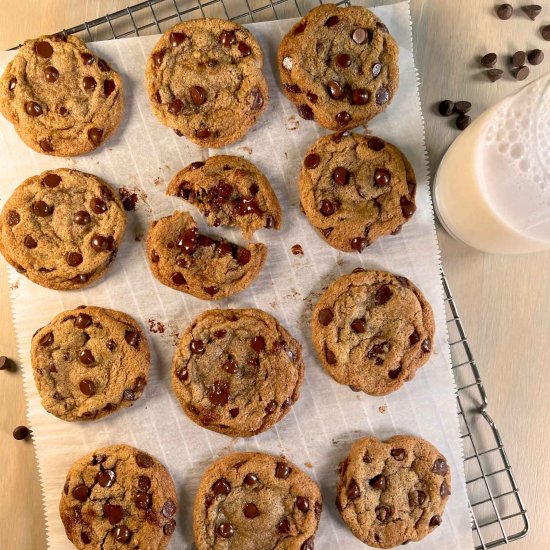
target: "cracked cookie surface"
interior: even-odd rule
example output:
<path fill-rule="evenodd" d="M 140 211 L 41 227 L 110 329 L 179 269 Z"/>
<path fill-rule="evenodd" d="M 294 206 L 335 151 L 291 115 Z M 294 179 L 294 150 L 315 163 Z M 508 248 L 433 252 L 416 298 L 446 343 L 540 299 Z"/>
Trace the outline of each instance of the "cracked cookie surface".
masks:
<path fill-rule="evenodd" d="M 59 314 L 47 325 L 36 332 L 31 342 L 31 359 L 35 383 L 44 407 L 50 413 L 66 421 L 99 419 L 119 409 L 131 406 L 142 394 L 148 379 L 150 356 L 147 339 L 143 332 L 131 316 L 118 311 L 91 306 L 82 306 L 76 309 L 65 311 Z"/>
<path fill-rule="evenodd" d="M 434 339 L 435 323 L 431 307 L 417 287 L 404 277 L 381 271 L 369 271 L 359 268 L 351 274 L 342 276 L 330 285 L 314 308 L 311 322 L 313 342 L 322 365 L 336 381 L 371 395 L 386 395 L 398 389 L 407 381 L 413 378 L 417 369 L 424 365 L 430 357 Z"/>
<path fill-rule="evenodd" d="M 398 62 L 399 48 L 386 27 L 372 12 L 361 7 L 338 7 L 332 4 L 325 4 L 312 10 L 285 35 L 278 49 L 278 66 L 284 93 L 291 102 L 295 104 L 301 117 L 305 119 L 314 120 L 324 127 L 334 130 L 345 130 L 364 124 L 387 108 L 398 88 L 399 74 Z"/>
<path fill-rule="evenodd" d="M 68 290 L 83 287 L 100 278 L 113 260 L 121 242 L 126 225 L 126 216 L 122 203 L 113 189 L 98 177 L 75 170 L 55 169 L 29 178 L 17 187 L 6 203 L 0 215 L 0 251 L 9 263 L 32 281 L 43 286 L 58 290 Z"/>
<path fill-rule="evenodd" d="M 409 161 L 395 146 L 375 136 L 344 132 L 323 137 L 315 142 L 309 149 L 304 159 L 299 179 L 299 187 L 302 206 L 310 222 L 329 245 L 347 252 L 361 252 L 381 236 L 398 233 L 402 225 L 410 219 L 416 210 L 415 202 L 416 182 L 414 171 Z"/>
<path fill-rule="evenodd" d="M 245 238 L 250 239 L 256 230 L 263 228 L 280 229 L 282 214 L 278 199 L 267 179 L 254 164 L 238 156 L 220 155 L 211 157 L 204 161 L 194 162 L 176 174 L 168 186 L 167 193 L 183 198 L 199 209 L 211 226 L 238 226 Z"/>
<path fill-rule="evenodd" d="M 336 492 L 336 504 L 344 521 L 356 537 L 370 546 L 378 548 L 392 548 L 410 541 L 420 541 L 442 523 L 442 516 L 451 491 L 451 471 L 444 456 L 429 442 L 415 436 L 397 435 L 383 442 L 373 437 L 366 437 L 353 443 L 348 456 L 340 466 L 340 474 Z"/>
<path fill-rule="evenodd" d="M 322 498 L 318 485 L 295 465 L 284 458 L 260 453 L 234 453 L 217 461 L 203 474 L 195 499 L 193 518 L 194 535 L 198 550 L 314 550 L 314 539 L 322 509 Z"/>
<path fill-rule="evenodd" d="M 298 398 L 304 374 L 301 345 L 281 326 L 275 318 L 258 309 L 215 309 L 204 312 L 186 329 L 180 341 L 173 361 L 172 386 L 185 414 L 196 423 L 208 429 L 234 437 L 247 437 L 266 431 L 285 416 Z"/>
<path fill-rule="evenodd" d="M 79 550 L 112 550 L 124 548 L 133 549 L 161 550 L 166 548 L 176 527 L 177 497 L 174 483 L 167 469 L 153 457 L 135 448 L 122 444 L 118 444 L 96 450 L 74 462 L 68 473 L 62 493 L 59 507 L 60 515 L 69 539 Z"/>
<path fill-rule="evenodd" d="M 263 55 L 260 45 L 250 31 L 234 22 L 218 19 L 197 19 L 180 23 L 165 32 L 148 57 L 146 71 L 146 82 L 152 111 L 161 123 L 173 129 L 179 134 L 204 147 L 221 147 L 237 141 L 247 133 L 268 105 L 268 85 L 262 73 Z"/>
<path fill-rule="evenodd" d="M 84 154 L 95 149 L 109 138 L 121 121 L 124 107 L 123 86 L 120 75 L 104 60 L 99 58 L 76 36 L 43 36 L 24 43 L 13 60 L 9 63 L 0 80 L 0 111 L 14 126 L 21 139 L 30 147 L 40 153 L 64 157 Z"/>
<path fill-rule="evenodd" d="M 176 212 L 171 215 L 153 222 L 147 236 L 147 252 L 150 268 L 157 279 L 165 285 L 204 300 L 215 300 L 225 298 L 243 290 L 253 282 L 260 273 L 267 255 L 267 247 L 261 243 L 251 243 L 245 248 L 221 239 L 215 239 L 199 233 L 195 221 L 188 212 Z"/>

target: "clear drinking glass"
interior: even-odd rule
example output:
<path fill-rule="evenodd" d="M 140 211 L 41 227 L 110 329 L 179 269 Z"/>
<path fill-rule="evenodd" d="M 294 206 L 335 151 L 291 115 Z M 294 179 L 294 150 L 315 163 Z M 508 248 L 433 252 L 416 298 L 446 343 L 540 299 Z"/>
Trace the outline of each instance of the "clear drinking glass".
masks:
<path fill-rule="evenodd" d="M 433 191 L 436 213 L 443 226 L 454 237 L 477 249 L 490 253 L 505 254 L 525 253 L 550 249 L 550 73 L 523 88 L 517 93 L 501 101 L 478 117 L 453 143 L 444 156 L 437 172 Z"/>

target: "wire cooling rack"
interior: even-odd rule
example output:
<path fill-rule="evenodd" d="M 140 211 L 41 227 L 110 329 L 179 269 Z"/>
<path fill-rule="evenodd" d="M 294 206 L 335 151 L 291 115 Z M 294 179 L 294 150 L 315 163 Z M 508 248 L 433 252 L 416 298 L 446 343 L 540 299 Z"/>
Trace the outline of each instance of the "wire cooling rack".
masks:
<path fill-rule="evenodd" d="M 464 447 L 464 462 L 469 501 L 472 514 L 474 542 L 476 550 L 484 550 L 507 544 L 526 535 L 529 529 L 527 513 L 520 495 L 514 474 L 498 429 L 487 411 L 487 396 L 473 355 L 445 275 L 442 273 L 453 372 L 456 384 L 460 426 Z M 204 17 L 219 17 L 245 23 L 302 16 L 322 0 L 198 0 L 148 0 L 63 31 L 62 34 L 75 34 L 86 42 L 161 33 L 179 21 Z M 336 5 L 350 5 L 349 0 L 342 0 Z"/>

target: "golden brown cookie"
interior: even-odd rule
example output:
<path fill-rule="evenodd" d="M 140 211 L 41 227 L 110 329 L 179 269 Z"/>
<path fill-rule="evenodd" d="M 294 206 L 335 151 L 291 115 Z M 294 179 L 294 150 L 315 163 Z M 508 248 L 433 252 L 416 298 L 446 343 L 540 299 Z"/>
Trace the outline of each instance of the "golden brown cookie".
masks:
<path fill-rule="evenodd" d="M 196 494 L 193 515 L 194 537 L 198 550 L 313 550 L 315 534 L 317 530 L 322 509 L 322 497 L 318 485 L 294 464 L 286 459 L 256 452 L 231 454 L 220 459 L 210 466 L 203 476 Z"/>
<path fill-rule="evenodd" d="M 188 327 L 181 338 L 173 362 L 172 386 L 185 414 L 196 423 L 208 429 L 234 437 L 247 437 L 266 431 L 285 416 L 298 398 L 304 374 L 301 346 L 273 317 L 258 309 L 213 309 L 203 313 Z"/>
<path fill-rule="evenodd" d="M 397 390 L 407 381 L 413 378 L 417 369 L 427 362 L 431 354 L 435 325 L 432 309 L 419 289 L 406 278 L 381 271 L 369 271 L 359 268 L 352 273 L 341 277 L 331 284 L 317 303 L 312 314 L 311 324 L 313 341 L 322 365 L 336 381 L 371 395 L 386 395 Z"/>
<path fill-rule="evenodd" d="M 262 73 L 263 55 L 260 45 L 250 31 L 231 21 L 207 18 L 186 21 L 179 23 L 164 33 L 148 58 L 146 70 L 146 79 L 148 94 L 153 112 L 160 122 L 203 147 L 221 147 L 241 139 L 248 131 L 268 105 L 268 85 Z"/>
<path fill-rule="evenodd" d="M 188 201 L 200 210 L 210 226 L 238 226 L 245 238 L 250 239 L 256 230 L 263 228 L 280 229 L 282 214 L 279 202 L 268 180 L 255 165 L 240 157 L 227 155 L 212 156 L 204 161 L 194 162 L 176 174 L 167 188 L 167 194 L 178 196 Z"/>
<path fill-rule="evenodd" d="M 114 190 L 98 177 L 75 170 L 55 169 L 29 178 L 16 188 L 5 204 L 0 216 L 0 251 L 13 267 L 37 284 L 57 290 L 70 290 L 85 286 L 100 278 L 114 259 L 123 237 L 126 224 L 126 216 L 123 205 Z"/>
<path fill-rule="evenodd" d="M 444 456 L 429 442 L 414 436 L 399 435 L 382 442 L 373 437 L 366 437 L 353 443 L 348 456 L 340 466 L 340 474 L 337 488 L 336 505 L 343 519 L 355 536 L 368 545 L 377 548 L 393 548 L 411 541 L 420 541 L 442 523 L 442 516 L 451 491 L 451 471 Z"/>
<path fill-rule="evenodd" d="M 98 449 L 74 462 L 69 471 L 61 496 L 59 511 L 68 539 L 80 550 L 116 550 L 124 548 L 150 550 L 162 550 L 166 548 L 176 527 L 177 497 L 174 483 L 167 469 L 153 457 L 137 449 L 124 444 L 118 444 Z"/>
<path fill-rule="evenodd" d="M 334 247 L 347 252 L 356 251 L 361 252 L 381 236 L 398 233 L 403 225 L 411 218 L 416 209 L 415 201 L 416 181 L 413 168 L 401 151 L 391 144 L 375 136 L 344 132 L 320 138 L 310 147 L 304 159 L 299 179 L 299 185 L 302 207 L 311 224 L 316 228 L 327 243 Z"/>
<path fill-rule="evenodd" d="M 150 363 L 150 355 L 146 336 L 133 318 L 123 312 L 91 306 L 82 306 L 76 309 L 65 311 L 59 314 L 49 323 L 34 334 L 31 346 L 31 359 L 35 383 L 45 409 L 50 413 L 66 421 L 99 419 L 117 410 L 131 406 L 142 394 L 147 383 Z"/>
<path fill-rule="evenodd" d="M 90 152 L 106 141 L 117 128 L 122 118 L 124 106 L 123 87 L 120 75 L 104 60 L 97 57 L 80 39 L 73 35 L 67 36 L 56 35 L 42 37 L 25 42 L 13 60 L 7 66 L 0 80 L 0 111 L 14 126 L 21 139 L 30 147 L 41 153 L 58 156 L 74 156 Z"/>
<path fill-rule="evenodd" d="M 279 72 L 285 95 L 295 104 L 302 118 L 316 121 L 324 127 L 334 130 L 350 129 L 366 123 L 379 113 L 387 108 L 398 88 L 399 74 L 398 62 L 399 48 L 387 28 L 372 12 L 359 6 L 347 7 L 338 7 L 333 4 L 325 4 L 313 9 L 286 34 L 279 47 L 278 54 Z"/>
<path fill-rule="evenodd" d="M 252 243 L 244 248 L 222 239 L 215 239 L 199 233 L 195 221 L 188 212 L 176 212 L 171 215 L 152 222 L 147 238 L 147 254 L 151 270 L 157 279 L 165 285 L 204 300 L 218 300 L 242 291 L 252 283 L 260 273 L 267 255 L 267 247 L 260 243 Z"/>

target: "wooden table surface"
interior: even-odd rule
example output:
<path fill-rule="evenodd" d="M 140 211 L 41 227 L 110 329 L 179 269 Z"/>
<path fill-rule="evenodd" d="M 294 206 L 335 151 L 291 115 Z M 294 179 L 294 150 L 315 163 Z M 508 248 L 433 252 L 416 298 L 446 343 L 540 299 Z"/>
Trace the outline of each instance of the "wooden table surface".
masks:
<path fill-rule="evenodd" d="M 439 235 L 444 267 L 460 311 L 489 396 L 489 411 L 499 426 L 529 512 L 532 528 L 528 537 L 512 545 L 517 550 L 541 550 L 549 547 L 550 525 L 546 517 L 550 506 L 548 475 L 550 468 L 550 441 L 547 422 L 550 418 L 550 376 L 548 372 L 550 321 L 550 252 L 521 256 L 493 256 L 480 253 L 452 239 L 440 228 Z M 520 86 L 509 74 L 493 85 L 486 80 L 476 62 L 476 56 L 492 51 L 500 55 L 500 65 L 504 68 L 504 56 L 521 49 L 542 48 L 547 56 L 547 62 L 532 70 L 533 75 L 544 74 L 550 61 L 550 45 L 542 40 L 538 31 L 543 23 L 550 24 L 550 1 L 545 0 L 545 10 L 534 23 L 520 12 L 506 23 L 495 18 L 493 0 L 411 0 L 416 60 L 422 80 L 421 94 L 426 120 L 427 144 L 433 173 L 445 150 L 457 133 L 451 122 L 436 115 L 432 106 L 441 99 L 468 99 L 474 104 L 473 116 Z M 10 436 L 14 426 L 25 423 L 25 406 L 20 372 L 3 372 L 0 377 L 0 427 L 2 442 L 0 446 L 0 546 L 7 549 L 38 550 L 46 547 L 37 473 L 31 442 L 17 442 Z M 0 0 L 0 49 L 7 49 L 30 37 L 54 32 L 127 6 L 133 0 Z M 0 355 L 16 358 L 16 344 L 10 317 L 6 265 L 3 259 L 0 263 Z"/>

